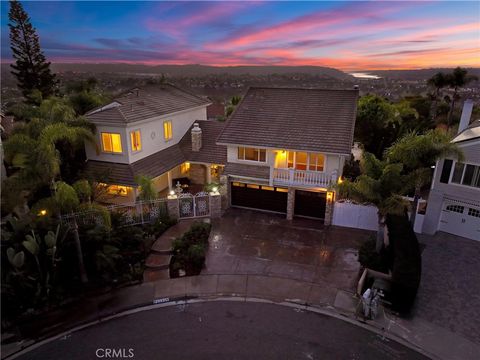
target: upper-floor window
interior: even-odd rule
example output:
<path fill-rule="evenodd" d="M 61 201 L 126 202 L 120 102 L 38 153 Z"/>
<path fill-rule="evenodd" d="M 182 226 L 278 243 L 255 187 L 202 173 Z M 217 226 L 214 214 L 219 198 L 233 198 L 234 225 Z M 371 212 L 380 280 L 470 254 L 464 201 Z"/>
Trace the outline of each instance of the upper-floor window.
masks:
<path fill-rule="evenodd" d="M 238 159 L 241 160 L 246 160 L 262 162 L 266 162 L 266 149 L 253 148 L 243 147 L 238 147 Z"/>
<path fill-rule="evenodd" d="M 452 183 L 468 186 L 476 187 L 480 188 L 480 166 L 476 165 L 457 162 L 455 164 L 453 174 L 451 180 Z"/>
<path fill-rule="evenodd" d="M 172 128 L 172 122 L 169 120 L 163 122 L 164 134 L 164 139 L 167 141 L 171 139 L 172 139 L 173 135 Z"/>
<path fill-rule="evenodd" d="M 121 135 L 118 133 L 108 133 L 102 132 L 101 135 L 102 145 L 102 149 L 104 152 L 117 153 L 122 153 Z"/>
<path fill-rule="evenodd" d="M 322 154 L 316 153 L 296 152 L 292 151 L 288 151 L 287 162 L 287 168 L 293 168 L 299 170 L 324 171 L 325 161 L 325 156 Z"/>
<path fill-rule="evenodd" d="M 140 130 L 135 130 L 130 132 L 130 136 L 132 151 L 137 152 L 135 151 L 139 151 L 142 149 L 141 138 Z"/>

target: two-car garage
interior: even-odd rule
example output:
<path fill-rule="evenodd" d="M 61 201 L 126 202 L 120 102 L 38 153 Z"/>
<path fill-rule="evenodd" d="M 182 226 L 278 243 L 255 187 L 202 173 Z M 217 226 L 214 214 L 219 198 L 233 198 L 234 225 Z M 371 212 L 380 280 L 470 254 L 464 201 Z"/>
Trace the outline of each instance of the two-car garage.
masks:
<path fill-rule="evenodd" d="M 241 207 L 286 214 L 287 212 L 288 188 L 270 186 L 239 182 L 231 182 L 231 205 L 237 207 Z M 326 197 L 326 192 L 295 190 L 294 213 L 295 216 L 299 216 L 313 218 L 324 219 L 325 215 Z"/>

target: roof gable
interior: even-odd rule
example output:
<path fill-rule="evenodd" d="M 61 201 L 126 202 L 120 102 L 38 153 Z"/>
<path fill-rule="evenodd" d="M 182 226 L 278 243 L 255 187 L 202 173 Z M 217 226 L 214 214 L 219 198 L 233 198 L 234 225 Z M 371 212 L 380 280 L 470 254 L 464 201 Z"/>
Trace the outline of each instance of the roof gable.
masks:
<path fill-rule="evenodd" d="M 336 90 L 285 88 L 250 88 L 240 104 L 227 122 L 223 131 L 217 139 L 218 143 L 223 144 L 244 145 L 332 153 L 350 154 L 351 150 L 356 113 L 356 104 L 358 96 L 358 90 Z"/>
<path fill-rule="evenodd" d="M 127 93 L 115 99 L 112 103 L 92 111 L 85 116 L 92 122 L 97 123 L 130 123 L 149 119 L 154 117 L 171 114 L 177 112 L 194 108 L 200 106 L 207 106 L 210 101 L 188 92 L 180 89 L 170 84 L 164 84 L 162 85 L 152 85 L 138 89 L 134 89 Z"/>

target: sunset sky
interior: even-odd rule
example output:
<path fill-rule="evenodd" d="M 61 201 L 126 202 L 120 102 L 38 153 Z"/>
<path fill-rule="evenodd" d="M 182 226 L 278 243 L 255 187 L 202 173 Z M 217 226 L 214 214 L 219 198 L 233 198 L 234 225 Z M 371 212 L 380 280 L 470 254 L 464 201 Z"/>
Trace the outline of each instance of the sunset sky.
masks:
<path fill-rule="evenodd" d="M 22 2 L 40 36 L 41 44 L 48 59 L 53 62 L 118 62 L 158 64 L 253 65 L 312 65 L 329 66 L 344 70 L 395 69 L 465 66 L 480 67 L 480 1 L 466 2 L 441 1 L 431 2 L 269 2 L 65 2 Z M 8 35 L 8 2 L 1 1 L 1 61 L 12 61 Z"/>

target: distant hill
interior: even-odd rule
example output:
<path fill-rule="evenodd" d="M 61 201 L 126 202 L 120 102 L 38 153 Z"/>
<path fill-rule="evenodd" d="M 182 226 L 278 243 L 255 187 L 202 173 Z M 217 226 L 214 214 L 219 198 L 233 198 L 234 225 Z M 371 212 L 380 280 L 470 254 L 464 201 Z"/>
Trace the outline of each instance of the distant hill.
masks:
<path fill-rule="evenodd" d="M 430 78 L 435 74 L 439 72 L 448 73 L 452 72 L 453 68 L 433 68 L 429 69 L 407 70 L 377 70 L 365 71 L 371 74 L 376 75 L 384 78 L 388 78 L 398 80 L 411 80 L 413 81 L 426 80 Z M 478 76 L 480 79 L 480 68 L 467 68 L 469 74 Z"/>
<path fill-rule="evenodd" d="M 354 78 L 344 72 L 333 68 L 314 66 L 234 66 L 222 67 L 199 65 L 194 64 L 190 65 L 159 65 L 153 66 L 138 64 L 126 64 L 120 63 L 106 64 L 80 64 L 52 63 L 52 70 L 56 72 L 62 72 L 71 71 L 97 73 L 118 73 L 141 74 L 164 74 L 170 76 L 197 76 L 225 74 L 240 75 L 244 74 L 257 75 L 282 74 L 289 74 L 300 73 L 314 75 L 321 75 L 342 80 L 350 80 Z M 3 66 L 8 64 L 1 64 Z"/>

